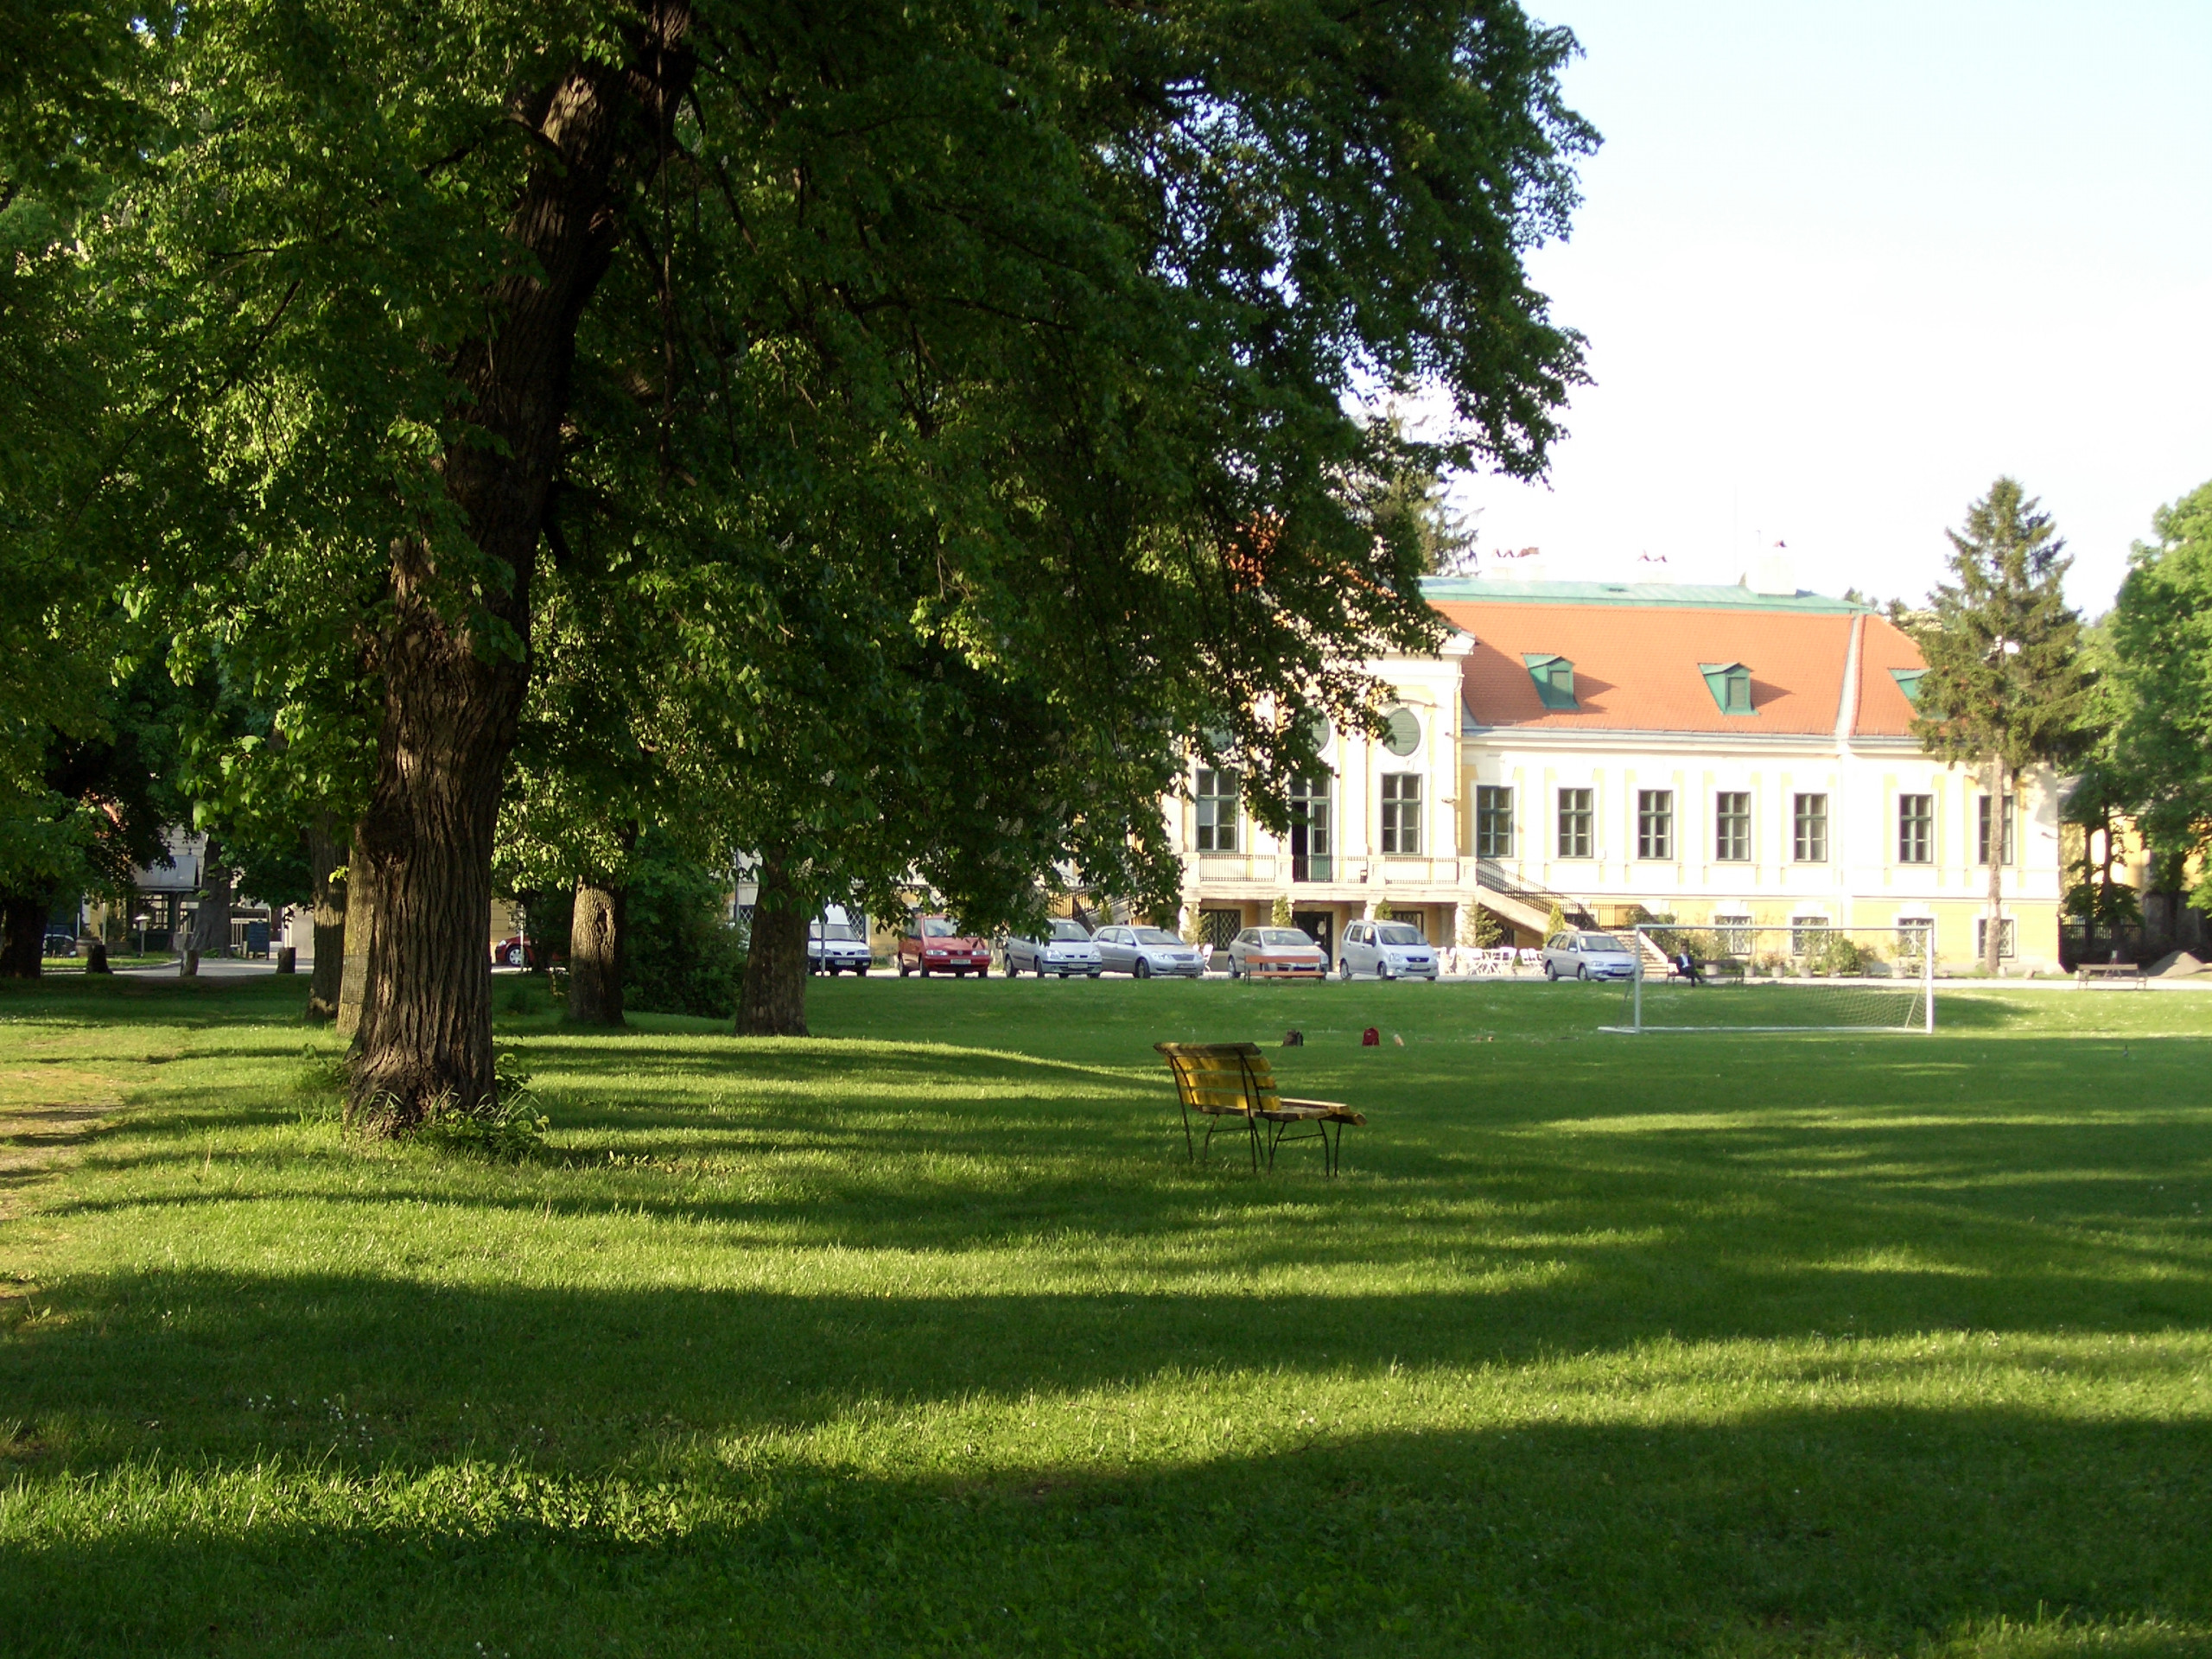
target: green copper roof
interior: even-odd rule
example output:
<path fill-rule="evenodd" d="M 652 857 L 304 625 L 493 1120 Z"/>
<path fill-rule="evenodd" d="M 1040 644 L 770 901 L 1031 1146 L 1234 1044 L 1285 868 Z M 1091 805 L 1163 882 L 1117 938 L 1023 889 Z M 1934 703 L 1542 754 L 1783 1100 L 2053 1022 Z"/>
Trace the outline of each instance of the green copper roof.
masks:
<path fill-rule="evenodd" d="M 1856 602 L 1801 590 L 1792 596 L 1759 594 L 1740 586 L 1635 582 L 1554 582 L 1461 576 L 1424 578 L 1421 593 L 1430 601 L 1513 602 L 1764 610 L 1803 613 L 1853 614 L 1871 608 Z"/>

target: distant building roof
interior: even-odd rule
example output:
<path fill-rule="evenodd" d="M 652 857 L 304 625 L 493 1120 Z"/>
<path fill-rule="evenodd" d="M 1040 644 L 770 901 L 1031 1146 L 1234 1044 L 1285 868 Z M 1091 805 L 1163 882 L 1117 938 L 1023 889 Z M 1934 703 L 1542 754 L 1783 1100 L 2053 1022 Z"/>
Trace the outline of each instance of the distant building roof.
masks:
<path fill-rule="evenodd" d="M 1900 629 L 1865 606 L 1815 594 L 1762 595 L 1740 588 L 1640 584 L 1520 582 L 1449 578 L 1423 584 L 1438 613 L 1474 641 L 1461 667 L 1468 729 L 1516 728 L 1785 736 L 1906 737 L 1914 711 L 1891 670 L 1922 666 L 1916 646 Z M 1749 671 L 1749 714 L 1713 690 L 1715 666 Z M 1545 664 L 1543 683 L 1531 664 Z"/>
<path fill-rule="evenodd" d="M 1742 586 L 1662 583 L 1526 581 L 1485 577 L 1434 577 L 1423 580 L 1421 591 L 1433 603 L 1466 601 L 1503 602 L 1769 610 L 1802 613 L 1851 615 L 1870 610 L 1859 602 L 1802 590 L 1791 594 L 1764 594 Z"/>

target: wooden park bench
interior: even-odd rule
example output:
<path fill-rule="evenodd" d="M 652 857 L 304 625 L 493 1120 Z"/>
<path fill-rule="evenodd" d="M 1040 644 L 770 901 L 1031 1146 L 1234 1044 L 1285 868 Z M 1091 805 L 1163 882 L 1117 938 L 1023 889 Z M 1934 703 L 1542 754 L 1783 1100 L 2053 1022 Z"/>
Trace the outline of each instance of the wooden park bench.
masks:
<path fill-rule="evenodd" d="M 1268 1168 L 1272 1172 L 1278 1147 L 1287 1140 L 1319 1139 L 1324 1154 L 1325 1174 L 1333 1176 L 1339 1166 L 1344 1126 L 1365 1124 L 1364 1116 L 1340 1103 L 1282 1097 L 1266 1056 L 1255 1044 L 1160 1043 L 1154 1046 L 1165 1058 L 1175 1082 L 1185 1132 L 1187 1154 L 1195 1162 L 1224 1119 L 1241 1118 L 1246 1126 L 1256 1173 L 1263 1149 Z M 1194 1112 L 1208 1120 L 1204 1143 L 1193 1140 L 1192 1120 Z M 1293 1133 L 1300 1125 L 1313 1125 L 1307 1133 Z"/>
<path fill-rule="evenodd" d="M 2118 962 L 2083 964 L 2076 968 L 2077 982 L 2085 985 L 2095 980 L 2120 981 L 2133 980 L 2140 987 L 2147 987 L 2147 974 L 2143 967 L 2135 963 Z"/>

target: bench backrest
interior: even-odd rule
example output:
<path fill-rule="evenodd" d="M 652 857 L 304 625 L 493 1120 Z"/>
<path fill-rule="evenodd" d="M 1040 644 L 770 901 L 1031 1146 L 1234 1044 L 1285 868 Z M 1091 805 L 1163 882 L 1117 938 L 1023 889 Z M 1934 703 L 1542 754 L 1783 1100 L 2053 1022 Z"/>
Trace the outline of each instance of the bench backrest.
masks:
<path fill-rule="evenodd" d="M 1154 1048 L 1166 1058 L 1183 1105 L 1192 1110 L 1216 1114 L 1245 1114 L 1255 1110 L 1270 1110 L 1278 1108 L 1281 1096 L 1268 1059 L 1257 1046 L 1248 1042 L 1233 1044 L 1160 1043 Z"/>

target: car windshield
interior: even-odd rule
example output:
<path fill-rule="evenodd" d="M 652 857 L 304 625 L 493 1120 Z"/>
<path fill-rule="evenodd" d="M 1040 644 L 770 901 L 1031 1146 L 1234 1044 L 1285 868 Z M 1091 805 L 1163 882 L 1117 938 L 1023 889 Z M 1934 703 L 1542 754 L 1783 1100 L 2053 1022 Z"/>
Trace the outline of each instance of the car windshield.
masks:
<path fill-rule="evenodd" d="M 1087 942 L 1091 936 L 1080 924 L 1071 920 L 1063 920 L 1053 923 L 1050 938 L 1055 942 Z"/>
<path fill-rule="evenodd" d="M 856 942 L 861 936 L 852 925 L 844 923 L 827 923 L 821 925 L 820 937 L 826 940 Z"/>
<path fill-rule="evenodd" d="M 1155 945 L 1180 945 L 1185 942 L 1173 933 L 1154 927 L 1133 929 L 1133 938 L 1137 944 Z"/>
<path fill-rule="evenodd" d="M 1265 946 L 1311 946 L 1313 943 L 1306 933 L 1297 929 L 1268 928 L 1261 930 L 1259 942 Z"/>
<path fill-rule="evenodd" d="M 948 918 L 927 918 L 921 923 L 921 937 L 928 938 L 947 938 L 959 937 L 958 925 Z"/>
<path fill-rule="evenodd" d="M 1418 945 L 1425 943 L 1424 938 L 1416 928 L 1404 924 L 1380 927 L 1376 931 L 1376 938 L 1382 944 L 1394 945 Z"/>
<path fill-rule="evenodd" d="M 1590 950 L 1611 950 L 1618 951 L 1623 949 L 1618 941 L 1614 936 L 1600 933 L 1586 933 L 1580 936 L 1582 948 Z"/>

